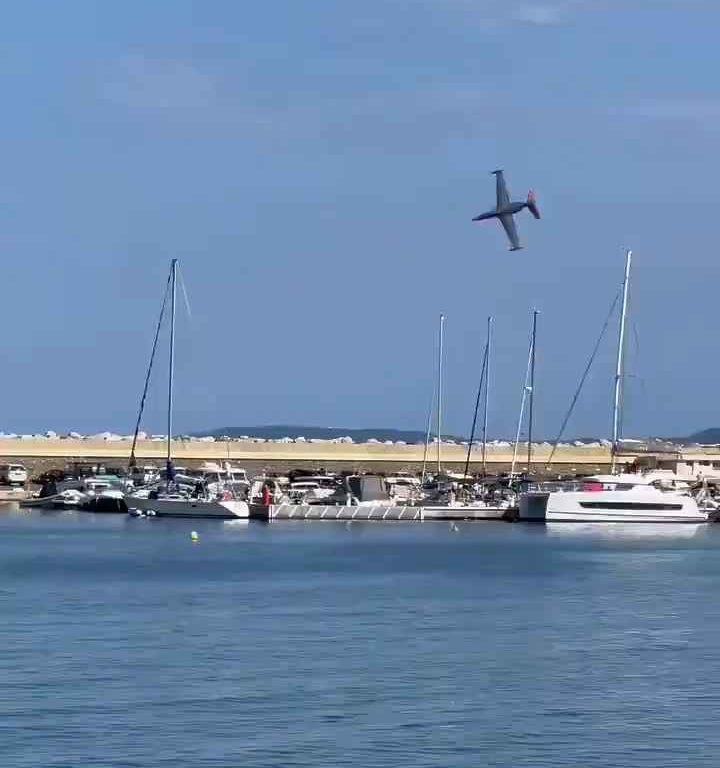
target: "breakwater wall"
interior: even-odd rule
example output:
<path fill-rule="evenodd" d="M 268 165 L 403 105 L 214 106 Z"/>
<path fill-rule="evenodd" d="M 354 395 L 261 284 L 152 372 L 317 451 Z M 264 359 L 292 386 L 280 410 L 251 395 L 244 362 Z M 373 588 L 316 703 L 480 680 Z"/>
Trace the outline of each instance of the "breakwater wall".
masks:
<path fill-rule="evenodd" d="M 200 463 L 229 461 L 244 467 L 250 472 L 272 471 L 281 472 L 293 468 L 340 470 L 367 472 L 419 471 L 423 465 L 424 449 L 423 445 L 345 444 L 322 442 L 290 443 L 258 443 L 250 441 L 205 442 L 176 440 L 172 444 L 172 455 L 177 466 L 194 466 Z M 0 457 L 4 461 L 20 461 L 35 473 L 51 468 L 60 468 L 70 461 L 102 461 L 112 466 L 127 466 L 131 446 L 129 441 L 78 440 L 68 439 L 18 439 L 0 439 Z M 550 474 L 606 471 L 610 464 L 610 450 L 605 446 L 559 446 L 550 465 L 551 446 L 544 444 L 533 446 L 531 470 Z M 138 443 L 136 456 L 139 463 L 162 464 L 166 455 L 165 442 L 145 440 Z M 442 445 L 441 457 L 443 469 L 458 471 L 464 469 L 468 447 L 455 444 Z M 513 457 L 512 446 L 489 446 L 487 453 L 487 465 L 490 472 L 508 471 Z M 520 472 L 527 469 L 527 444 L 519 446 L 516 468 Z M 471 471 L 479 471 L 481 467 L 481 452 L 478 446 L 471 453 Z M 426 459 L 429 472 L 437 465 L 437 448 L 431 445 Z M 626 453 L 621 460 L 628 463 L 637 457 Z"/>

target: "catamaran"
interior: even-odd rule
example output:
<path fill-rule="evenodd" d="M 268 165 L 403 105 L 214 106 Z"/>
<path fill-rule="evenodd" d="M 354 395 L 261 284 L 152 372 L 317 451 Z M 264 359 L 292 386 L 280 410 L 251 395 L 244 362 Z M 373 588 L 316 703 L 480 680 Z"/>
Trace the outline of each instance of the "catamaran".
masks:
<path fill-rule="evenodd" d="M 613 434 L 611 450 L 611 474 L 591 476 L 570 484 L 544 484 L 521 495 L 518 516 L 520 520 L 549 522 L 582 522 L 703 523 L 708 521 L 708 512 L 699 508 L 689 490 L 673 488 L 665 489 L 662 484 L 640 474 L 619 474 L 615 473 L 620 435 L 620 410 L 624 372 L 625 332 L 632 251 L 627 250 L 625 265 L 614 389 L 613 418 Z"/>

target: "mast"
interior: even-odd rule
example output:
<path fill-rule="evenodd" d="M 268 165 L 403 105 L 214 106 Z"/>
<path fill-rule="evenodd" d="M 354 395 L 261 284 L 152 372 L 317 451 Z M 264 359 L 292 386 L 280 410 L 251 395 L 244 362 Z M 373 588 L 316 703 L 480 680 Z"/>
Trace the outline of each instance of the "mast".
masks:
<path fill-rule="evenodd" d="M 533 408 L 534 400 L 535 376 L 536 344 L 537 321 L 538 311 L 534 308 L 533 313 L 531 344 L 529 399 L 529 408 L 528 441 L 527 464 L 528 473 L 530 472 L 532 455 Z"/>
<path fill-rule="evenodd" d="M 433 375 L 433 386 L 428 408 L 426 433 L 421 476 L 421 484 L 425 483 L 427 463 L 429 448 L 432 426 L 433 407 L 436 393 L 435 391 L 436 387 L 435 378 Z"/>
<path fill-rule="evenodd" d="M 534 347 L 534 331 L 537 311 L 534 309 L 533 324 L 533 332 L 528 353 L 528 357 L 520 408 L 518 418 L 516 435 L 514 444 L 510 475 L 511 483 L 515 472 L 516 463 L 524 412 L 527 396 L 530 392 L 530 387 L 529 383 L 531 375 L 531 369 L 533 365 Z"/>
<path fill-rule="evenodd" d="M 632 250 L 628 250 L 626 254 L 626 262 L 622 293 L 622 305 L 619 331 L 614 391 L 613 416 L 613 429 L 611 453 L 611 473 L 615 473 L 616 465 L 616 457 L 620 433 L 620 412 L 622 396 L 622 382 L 624 370 L 624 351 L 629 282 L 632 254 Z"/>
<path fill-rule="evenodd" d="M 482 434 L 482 464 L 483 476 L 487 475 L 486 455 L 487 443 L 487 430 L 488 416 L 489 394 L 490 368 L 490 359 L 492 332 L 492 316 L 488 316 L 487 323 L 486 360 L 486 372 L 485 393 Z"/>
<path fill-rule="evenodd" d="M 128 466 L 128 471 L 137 465 L 135 454 L 141 422 L 148 390 L 159 338 L 168 298 L 172 276 L 172 271 L 168 276 L 164 295 L 160 313 L 157 324 L 148 367 L 146 373 L 145 380 L 136 422 Z"/>
<path fill-rule="evenodd" d="M 438 373 L 437 396 L 437 471 L 439 476 L 441 472 L 441 451 L 442 429 L 442 384 L 443 362 L 443 341 L 445 317 L 442 313 L 440 316 L 438 353 Z"/>
<path fill-rule="evenodd" d="M 174 373 L 175 335 L 176 303 L 177 259 L 173 258 L 171 264 L 171 311 L 170 334 L 169 366 L 168 387 L 167 435 L 167 456 L 166 477 L 168 484 L 171 479 L 172 470 L 171 451 L 172 429 L 173 403 Z"/>
<path fill-rule="evenodd" d="M 477 391 L 470 435 L 464 471 L 464 476 L 468 475 L 472 449 L 474 445 L 475 437 L 475 431 L 484 382 L 486 386 L 486 377 L 488 361 L 488 345 L 487 341 L 483 351 L 481 370 Z"/>

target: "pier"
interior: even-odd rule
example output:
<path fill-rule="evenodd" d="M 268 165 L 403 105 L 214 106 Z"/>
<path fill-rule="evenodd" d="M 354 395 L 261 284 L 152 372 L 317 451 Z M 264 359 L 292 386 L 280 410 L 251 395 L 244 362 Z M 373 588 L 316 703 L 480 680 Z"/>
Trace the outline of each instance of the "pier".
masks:
<path fill-rule="evenodd" d="M 319 520 L 336 521 L 457 521 L 501 520 L 506 519 L 507 510 L 488 508 L 438 507 L 371 505 L 349 506 L 280 504 L 267 506 L 252 503 L 250 507 L 250 519 L 270 522 L 275 521 L 300 520 L 305 521 Z"/>

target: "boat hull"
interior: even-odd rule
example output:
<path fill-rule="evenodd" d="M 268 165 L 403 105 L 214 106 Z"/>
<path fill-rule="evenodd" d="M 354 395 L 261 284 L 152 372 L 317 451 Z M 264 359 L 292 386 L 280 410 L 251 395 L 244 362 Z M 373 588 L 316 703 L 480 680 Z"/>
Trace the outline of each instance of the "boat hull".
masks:
<path fill-rule="evenodd" d="M 198 518 L 207 519 L 249 519 L 249 505 L 245 502 L 232 500 L 226 501 L 209 501 L 193 499 L 186 500 L 180 499 L 153 499 L 128 496 L 125 500 L 128 510 L 154 514 L 159 517 Z"/>
<path fill-rule="evenodd" d="M 630 499 L 627 491 L 587 492 L 532 492 L 520 495 L 518 520 L 532 522 L 566 522 L 571 523 L 586 522 L 679 523 L 708 523 L 708 513 L 700 510 L 692 497 L 662 493 L 634 495 Z"/>

